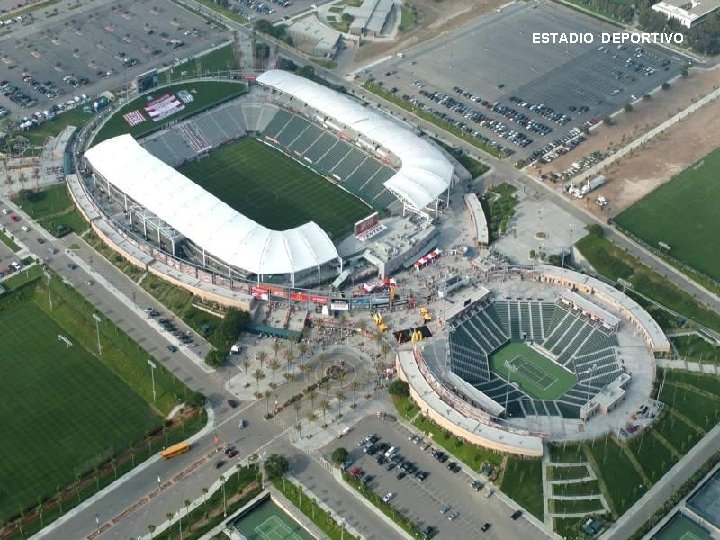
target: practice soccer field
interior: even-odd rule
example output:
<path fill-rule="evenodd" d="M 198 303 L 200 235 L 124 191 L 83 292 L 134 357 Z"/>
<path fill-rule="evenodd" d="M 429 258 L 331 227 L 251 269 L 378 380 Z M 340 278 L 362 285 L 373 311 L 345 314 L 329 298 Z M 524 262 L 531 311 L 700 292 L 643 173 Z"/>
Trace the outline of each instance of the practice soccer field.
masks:
<path fill-rule="evenodd" d="M 670 246 L 670 255 L 716 280 L 720 280 L 720 221 L 717 217 L 717 210 L 720 206 L 720 150 L 716 150 L 691 167 L 684 171 L 667 183 L 661 186 L 615 218 L 618 224 L 655 248 L 659 247 L 658 242 L 664 242 Z"/>
<path fill-rule="evenodd" d="M 13 305 L 0 299 L 0 421 L 1 430 L 0 483 L 0 519 L 6 519 L 23 509 L 36 504 L 39 498 L 55 496 L 57 487 L 64 489 L 73 483 L 77 474 L 92 471 L 94 460 L 106 461 L 111 455 L 142 439 L 145 433 L 161 425 L 162 420 L 147 403 L 90 353 L 77 344 L 69 348 L 57 338 L 59 334 L 75 340 L 34 303 L 28 300 Z"/>
<path fill-rule="evenodd" d="M 313 220 L 333 238 L 338 238 L 351 231 L 355 222 L 371 214 L 373 210 L 356 197 L 350 194 L 276 150 L 252 138 L 248 137 L 213 152 L 208 156 L 181 167 L 177 170 L 244 215 L 271 229 L 280 230 L 296 227 Z"/>
<path fill-rule="evenodd" d="M 577 377 L 554 362 L 523 343 L 517 342 L 511 342 L 492 353 L 489 358 L 491 369 L 506 380 L 517 384 L 521 389 L 534 398 L 550 400 L 559 398 L 577 382 Z"/>

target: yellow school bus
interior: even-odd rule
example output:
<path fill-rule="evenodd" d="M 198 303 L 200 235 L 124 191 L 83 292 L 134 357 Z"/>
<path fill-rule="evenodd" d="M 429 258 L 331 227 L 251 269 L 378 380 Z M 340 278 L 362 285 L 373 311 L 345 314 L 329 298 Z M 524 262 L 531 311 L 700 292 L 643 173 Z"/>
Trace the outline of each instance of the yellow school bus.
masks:
<path fill-rule="evenodd" d="M 161 452 L 161 456 L 165 459 L 168 459 L 186 452 L 190 449 L 190 444 L 183 442 L 171 446 L 165 449 Z"/>

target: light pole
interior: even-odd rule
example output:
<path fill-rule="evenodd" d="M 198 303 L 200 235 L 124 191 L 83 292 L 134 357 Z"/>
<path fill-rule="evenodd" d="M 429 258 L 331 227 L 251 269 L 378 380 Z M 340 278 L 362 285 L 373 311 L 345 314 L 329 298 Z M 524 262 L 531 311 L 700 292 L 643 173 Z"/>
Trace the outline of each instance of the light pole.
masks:
<path fill-rule="evenodd" d="M 101 319 L 97 314 L 93 313 L 92 316 L 95 321 L 97 340 L 98 355 L 101 356 L 102 354 L 102 349 L 100 340 L 99 327 L 99 322 L 101 322 Z"/>
<path fill-rule="evenodd" d="M 226 519 L 227 515 L 226 497 L 225 490 L 225 479 L 224 475 L 221 475 L 220 478 L 223 496 L 223 515 Z"/>
<path fill-rule="evenodd" d="M 51 294 L 50 283 L 51 276 L 50 275 L 47 271 L 46 267 L 43 267 L 43 273 L 47 279 L 48 294 L 48 298 L 50 313 L 53 310 Z"/>
<path fill-rule="evenodd" d="M 343 518 L 341 524 L 341 540 L 344 540 L 344 532 L 346 525 L 346 518 Z"/>
<path fill-rule="evenodd" d="M 151 369 L 152 392 L 153 396 L 153 400 L 155 403 L 156 399 L 156 391 L 154 377 L 154 372 L 157 367 L 157 364 L 153 362 L 154 361 L 148 359 L 148 361 L 147 362 Z"/>

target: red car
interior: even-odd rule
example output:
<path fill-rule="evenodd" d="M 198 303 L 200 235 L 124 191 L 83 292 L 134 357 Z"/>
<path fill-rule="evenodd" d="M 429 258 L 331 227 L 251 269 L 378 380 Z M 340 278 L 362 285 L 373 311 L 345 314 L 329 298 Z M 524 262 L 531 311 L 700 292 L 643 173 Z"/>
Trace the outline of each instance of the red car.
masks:
<path fill-rule="evenodd" d="M 21 218 L 17 215 L 13 214 L 10 217 L 10 219 L 14 222 L 18 222 L 20 219 Z"/>
<path fill-rule="evenodd" d="M 357 477 L 360 472 L 362 471 L 361 467 L 353 467 L 355 468 L 351 469 L 350 474 L 353 478 Z"/>

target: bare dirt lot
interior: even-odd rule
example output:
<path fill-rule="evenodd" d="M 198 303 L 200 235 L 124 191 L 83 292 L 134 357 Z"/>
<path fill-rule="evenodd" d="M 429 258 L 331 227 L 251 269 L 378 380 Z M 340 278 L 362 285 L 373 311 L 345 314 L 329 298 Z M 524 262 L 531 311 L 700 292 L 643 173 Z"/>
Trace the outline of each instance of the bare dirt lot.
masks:
<path fill-rule="evenodd" d="M 382 56 L 408 48 L 420 42 L 424 42 L 437 36 L 455 29 L 478 17 L 494 10 L 507 3 L 507 0 L 415 0 L 411 3 L 416 6 L 418 11 L 418 19 L 416 27 L 410 31 L 399 35 L 396 41 L 366 43 L 358 50 L 353 59 L 354 65 L 362 65 Z"/>
<path fill-rule="evenodd" d="M 720 145 L 717 135 L 717 127 L 720 123 L 720 101 L 715 101 L 691 115 L 603 172 L 610 181 L 586 200 L 576 202 L 585 205 L 598 215 L 604 214 L 598 206 L 589 202 L 602 194 L 611 202 L 606 214 L 613 216 L 627 208 Z M 709 71 L 694 71 L 685 79 L 678 79 L 671 84 L 670 90 L 656 92 L 650 101 L 640 101 L 632 112 L 617 114 L 614 126 L 602 126 L 593 133 L 586 143 L 550 164 L 535 168 L 533 174 L 560 172 L 568 169 L 573 162 L 596 150 L 603 151 L 624 146 L 636 138 L 685 108 L 720 85 L 720 68 Z"/>

